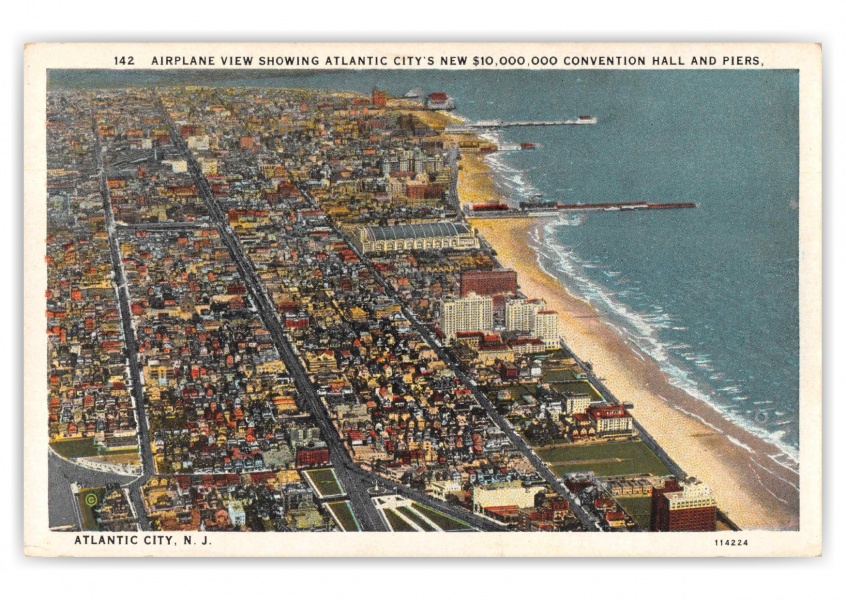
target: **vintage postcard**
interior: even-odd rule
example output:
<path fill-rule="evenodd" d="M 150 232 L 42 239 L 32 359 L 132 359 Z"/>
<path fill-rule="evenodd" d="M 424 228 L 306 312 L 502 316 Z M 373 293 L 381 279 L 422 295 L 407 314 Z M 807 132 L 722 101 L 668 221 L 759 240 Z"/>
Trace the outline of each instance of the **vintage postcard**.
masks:
<path fill-rule="evenodd" d="M 32 44 L 25 49 L 25 553 L 34 556 L 732 556 L 817 556 L 822 552 L 821 233 L 821 48 L 813 44 Z"/>

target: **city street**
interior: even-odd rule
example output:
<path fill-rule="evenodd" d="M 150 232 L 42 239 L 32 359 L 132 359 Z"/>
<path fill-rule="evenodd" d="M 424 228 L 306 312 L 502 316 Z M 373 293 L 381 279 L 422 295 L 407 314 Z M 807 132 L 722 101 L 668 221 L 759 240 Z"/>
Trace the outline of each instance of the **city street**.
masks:
<path fill-rule="evenodd" d="M 229 250 L 234 260 L 264 324 L 270 333 L 275 345 L 297 386 L 301 399 L 317 422 L 323 438 L 329 447 L 330 457 L 339 479 L 347 492 L 356 517 L 365 531 L 387 531 L 387 527 L 381 518 L 367 491 L 368 487 L 378 484 L 383 487 L 394 489 L 412 499 L 438 509 L 455 518 L 463 520 L 481 529 L 500 529 L 497 524 L 445 503 L 438 503 L 426 495 L 365 471 L 355 464 L 341 440 L 300 361 L 286 338 L 276 310 L 243 248 L 231 229 L 225 215 L 214 198 L 201 168 L 164 108 L 159 106 L 171 129 L 171 136 L 174 143 L 188 162 L 189 170 L 211 215 L 219 230 L 223 241 Z"/>
<path fill-rule="evenodd" d="M 142 474 L 129 485 L 129 497 L 138 519 L 138 525 L 141 530 L 149 530 L 150 526 L 147 518 L 141 493 L 141 488 L 148 478 L 155 473 L 155 463 L 149 436 L 149 425 L 146 412 L 141 374 L 138 358 L 138 345 L 132 325 L 128 289 L 117 237 L 117 229 L 111 204 L 104 165 L 100 140 L 96 120 L 93 125 L 96 142 L 95 148 L 100 180 L 100 188 L 104 209 L 114 281 L 118 296 L 118 305 L 122 326 L 125 352 L 128 363 L 131 382 L 131 392 L 134 400 Z"/>
<path fill-rule="evenodd" d="M 446 364 L 450 365 L 458 378 L 473 394 L 476 400 L 484 409 L 490 418 L 504 432 L 511 442 L 530 462 L 539 474 L 556 493 L 568 500 L 575 515 L 588 531 L 595 531 L 594 520 L 585 509 L 575 502 L 575 496 L 565 487 L 561 481 L 534 452 L 524 438 L 516 432 L 508 421 L 497 410 L 487 397 L 466 374 L 460 364 L 451 359 L 441 345 L 437 343 L 430 329 L 417 320 L 403 299 L 372 265 L 372 261 L 364 254 L 342 230 L 333 223 L 332 226 L 336 234 L 342 237 L 357 255 L 360 261 L 367 266 L 376 281 L 380 283 L 391 297 L 402 306 L 406 317 L 412 324 L 418 333 Z M 315 209 L 319 209 L 319 205 L 301 184 L 299 190 Z"/>

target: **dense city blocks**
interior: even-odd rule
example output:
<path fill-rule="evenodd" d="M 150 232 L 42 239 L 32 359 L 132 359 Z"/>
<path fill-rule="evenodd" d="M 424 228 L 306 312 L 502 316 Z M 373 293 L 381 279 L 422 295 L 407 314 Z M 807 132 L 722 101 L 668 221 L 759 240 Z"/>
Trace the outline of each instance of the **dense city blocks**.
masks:
<path fill-rule="evenodd" d="M 90 531 L 381 531 L 386 532 L 715 530 L 734 526 L 721 518 L 711 491 L 684 473 L 631 416 L 631 398 L 615 398 L 567 346 L 558 313 L 520 290 L 521 273 L 505 267 L 461 206 L 458 182 L 464 164 L 496 149 L 474 129 L 457 127 L 448 93 L 396 98 L 377 88 L 370 95 L 302 89 L 227 87 L 163 87 L 102 90 L 51 90 L 48 94 L 48 254 L 49 424 L 51 466 L 75 484 L 66 512 L 58 493 L 54 513 L 76 515 L 55 527 Z"/>

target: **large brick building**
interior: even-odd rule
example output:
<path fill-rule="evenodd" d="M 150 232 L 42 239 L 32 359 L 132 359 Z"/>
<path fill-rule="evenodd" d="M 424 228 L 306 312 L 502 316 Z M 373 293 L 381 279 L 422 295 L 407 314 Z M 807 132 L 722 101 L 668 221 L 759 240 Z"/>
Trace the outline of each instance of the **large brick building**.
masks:
<path fill-rule="evenodd" d="M 321 466 L 325 465 L 329 463 L 329 450 L 326 448 L 301 448 L 297 450 L 296 457 L 296 464 L 297 468 Z"/>
<path fill-rule="evenodd" d="M 700 483 L 680 484 L 674 479 L 666 480 L 663 487 L 659 488 L 653 487 L 652 491 L 651 516 L 651 531 L 716 531 L 716 503 L 714 494 L 707 485 Z"/>
<path fill-rule="evenodd" d="M 472 293 L 479 295 L 490 296 L 509 294 L 516 294 L 517 290 L 517 274 L 515 270 L 509 269 L 498 269 L 500 270 L 482 271 L 465 271 L 460 274 L 460 296 L 465 297 Z"/>
<path fill-rule="evenodd" d="M 371 100 L 371 104 L 375 107 L 385 107 L 387 103 L 387 92 L 374 87 L 372 91 Z"/>

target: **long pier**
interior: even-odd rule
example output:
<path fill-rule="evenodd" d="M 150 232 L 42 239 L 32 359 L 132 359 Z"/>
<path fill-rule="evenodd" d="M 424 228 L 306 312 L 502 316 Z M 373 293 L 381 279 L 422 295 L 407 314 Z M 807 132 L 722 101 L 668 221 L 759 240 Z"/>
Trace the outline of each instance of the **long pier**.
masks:
<path fill-rule="evenodd" d="M 445 127 L 445 132 L 450 133 L 454 133 L 471 132 L 477 130 L 490 130 L 517 127 L 556 126 L 585 125 L 594 125 L 598 123 L 597 118 L 593 117 L 581 117 L 576 119 L 558 120 L 518 121 L 486 120 Z"/>
<path fill-rule="evenodd" d="M 698 204 L 693 202 L 658 203 L 640 202 L 612 202 L 608 203 L 562 204 L 549 204 L 547 208 L 539 206 L 519 208 L 513 208 L 506 205 L 493 205 L 489 208 L 475 209 L 471 206 L 464 207 L 463 212 L 467 218 L 480 219 L 493 219 L 539 217 L 551 217 L 563 212 L 582 212 L 603 211 L 612 212 L 617 211 L 621 212 L 643 210 L 663 210 L 696 208 Z"/>

